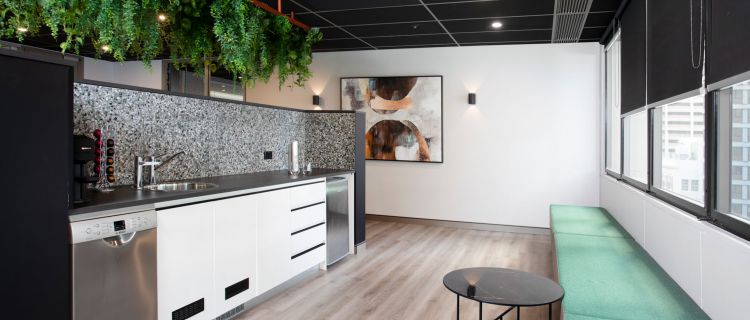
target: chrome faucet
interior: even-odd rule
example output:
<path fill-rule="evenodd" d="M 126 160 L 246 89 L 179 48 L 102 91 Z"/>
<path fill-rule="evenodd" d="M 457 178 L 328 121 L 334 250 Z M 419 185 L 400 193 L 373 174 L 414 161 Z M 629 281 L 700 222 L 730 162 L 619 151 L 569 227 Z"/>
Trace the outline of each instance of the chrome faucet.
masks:
<path fill-rule="evenodd" d="M 165 155 L 157 156 L 153 156 L 145 157 L 146 161 L 143 156 L 135 156 L 134 177 L 134 185 L 135 189 L 139 190 L 143 189 L 144 185 L 144 180 L 143 175 L 144 167 L 149 167 L 149 180 L 148 185 L 156 184 L 156 170 L 167 164 L 176 158 L 177 156 L 185 154 L 182 150 L 163 161 L 157 161 L 156 159 L 164 156 Z"/>

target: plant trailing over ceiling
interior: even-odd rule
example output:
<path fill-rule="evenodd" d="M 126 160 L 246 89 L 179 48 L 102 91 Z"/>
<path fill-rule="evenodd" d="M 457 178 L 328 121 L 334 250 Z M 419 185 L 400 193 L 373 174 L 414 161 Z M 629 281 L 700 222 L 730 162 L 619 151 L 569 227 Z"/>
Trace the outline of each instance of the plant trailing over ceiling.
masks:
<path fill-rule="evenodd" d="M 323 37 L 317 27 L 306 31 L 292 25 L 284 16 L 276 16 L 252 5 L 249 0 L 0 0 L 0 38 L 23 40 L 27 37 L 36 35 L 47 28 L 60 43 L 61 52 L 78 52 L 89 42 L 97 49 L 97 55 L 108 54 L 120 61 L 130 58 L 140 59 L 148 66 L 149 62 L 167 50 L 179 66 L 189 67 L 201 74 L 207 64 L 213 69 L 221 66 L 251 85 L 258 80 L 267 82 L 273 73 L 277 71 L 280 87 L 291 77 L 296 85 L 302 86 L 310 77 L 309 65 L 312 61 L 312 46 Z"/>

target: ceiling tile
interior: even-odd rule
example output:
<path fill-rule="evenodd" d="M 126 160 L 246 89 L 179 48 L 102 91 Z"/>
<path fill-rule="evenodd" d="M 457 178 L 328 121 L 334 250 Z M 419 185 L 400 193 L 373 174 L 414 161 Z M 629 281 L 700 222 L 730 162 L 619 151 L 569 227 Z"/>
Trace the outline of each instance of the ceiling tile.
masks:
<path fill-rule="evenodd" d="M 416 21 L 430 21 L 434 19 L 423 6 L 408 6 L 410 7 L 356 10 L 344 11 L 326 12 L 320 13 L 323 17 L 340 26 L 368 24 Z"/>
<path fill-rule="evenodd" d="M 454 38 L 461 44 L 468 43 L 493 42 L 522 41 L 544 41 L 551 42 L 551 30 L 534 30 L 532 31 L 501 31 L 477 33 L 467 33 L 453 34 Z"/>
<path fill-rule="evenodd" d="M 609 13 L 589 13 L 584 26 L 586 27 L 603 26 L 608 26 L 614 18 L 614 12 Z"/>
<path fill-rule="evenodd" d="M 308 14 L 300 14 L 295 16 L 295 20 L 296 19 L 306 24 L 311 27 L 316 27 L 320 28 L 324 27 L 328 27 L 332 26 L 331 24 L 322 19 L 316 15 L 311 13 L 306 13 Z"/>
<path fill-rule="evenodd" d="M 352 38 L 352 36 L 343 31 L 337 27 L 324 27 L 326 28 L 322 28 L 319 30 L 323 33 L 324 37 L 323 39 L 335 39 L 348 38 Z"/>
<path fill-rule="evenodd" d="M 375 50 L 375 48 L 369 47 L 361 47 L 357 48 L 344 48 L 338 49 L 334 48 L 324 49 L 314 49 L 313 52 L 332 52 L 351 51 L 356 51 L 371 50 Z"/>
<path fill-rule="evenodd" d="M 314 45 L 313 49 L 330 49 L 351 48 L 358 48 L 369 47 L 368 45 L 357 39 L 339 39 L 335 40 L 323 40 Z"/>
<path fill-rule="evenodd" d="M 443 25 L 447 28 L 449 32 L 468 32 L 491 31 L 513 30 L 528 29 L 552 29 L 553 23 L 553 15 L 549 15 L 545 16 L 518 17 L 508 18 L 496 18 L 480 19 L 443 21 Z M 497 21 L 503 24 L 502 28 L 498 30 L 491 27 L 491 24 Z"/>
<path fill-rule="evenodd" d="M 378 25 L 356 26 L 350 26 L 344 28 L 358 37 L 388 36 L 397 35 L 433 34 L 436 33 L 445 33 L 442 27 L 435 21 L 429 21 L 431 22 L 407 23 L 384 24 Z"/>
<path fill-rule="evenodd" d="M 419 0 L 358 0 L 299 0 L 290 0 L 284 2 L 296 2 L 304 6 L 313 11 L 343 10 L 369 8 L 395 6 L 420 5 Z"/>
<path fill-rule="evenodd" d="M 422 45 L 416 45 L 405 47 L 379 47 L 380 50 L 390 50 L 405 49 L 426 48 L 447 47 L 454 47 L 458 46 L 454 43 L 445 43 L 447 44 L 442 44 Z"/>
<path fill-rule="evenodd" d="M 461 46 L 481 46 L 502 45 L 523 44 L 523 45 L 530 44 L 547 44 L 551 42 L 548 40 L 532 40 L 530 41 L 510 41 L 494 42 L 490 42 L 468 43 L 461 43 Z"/>
<path fill-rule="evenodd" d="M 600 39 L 606 29 L 606 27 L 593 27 L 589 28 L 585 28 L 583 29 L 581 34 L 580 39 Z"/>
<path fill-rule="evenodd" d="M 554 14 L 554 0 L 504 0 L 502 1 L 468 2 L 440 4 L 433 4 L 428 6 L 440 20 L 449 19 L 457 19 L 510 16 L 533 15 Z"/>
<path fill-rule="evenodd" d="M 420 45 L 443 44 L 450 44 L 455 42 L 446 34 L 442 34 L 438 35 L 407 36 L 370 38 L 364 40 L 377 47 L 390 46 L 411 46 Z"/>
<path fill-rule="evenodd" d="M 590 12 L 605 11 L 616 11 L 619 7 L 622 1 L 623 0 L 593 0 L 592 7 L 591 5 Z"/>
<path fill-rule="evenodd" d="M 304 9 L 294 3 L 295 2 L 289 1 L 282 1 L 282 12 L 288 14 L 291 12 L 300 13 L 306 12 L 308 11 Z M 276 0 L 259 0 L 262 2 L 268 5 L 273 9 L 277 9 L 278 3 Z"/>

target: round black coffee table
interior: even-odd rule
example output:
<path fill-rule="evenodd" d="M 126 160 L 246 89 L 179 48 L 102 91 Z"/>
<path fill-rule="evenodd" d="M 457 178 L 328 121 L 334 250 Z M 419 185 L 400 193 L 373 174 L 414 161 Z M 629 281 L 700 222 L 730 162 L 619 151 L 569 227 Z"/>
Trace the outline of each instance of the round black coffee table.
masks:
<path fill-rule="evenodd" d="M 483 303 L 506 306 L 511 307 L 495 319 L 500 319 L 515 308 L 517 315 L 516 319 L 520 319 L 520 307 L 527 307 L 549 305 L 549 319 L 552 319 L 552 304 L 562 299 L 564 295 L 564 289 L 553 280 L 526 272 L 502 268 L 468 268 L 452 271 L 444 276 L 443 283 L 448 289 L 457 295 L 457 320 L 460 316 L 460 309 L 459 302 L 461 297 L 479 302 L 479 319 L 482 320 L 482 307 Z"/>

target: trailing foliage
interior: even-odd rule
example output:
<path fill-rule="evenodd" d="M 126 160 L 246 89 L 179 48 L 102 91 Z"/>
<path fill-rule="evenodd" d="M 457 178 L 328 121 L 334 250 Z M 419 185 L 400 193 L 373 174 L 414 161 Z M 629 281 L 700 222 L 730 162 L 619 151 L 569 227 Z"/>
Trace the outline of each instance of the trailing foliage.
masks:
<path fill-rule="evenodd" d="M 252 84 L 258 80 L 267 82 L 275 70 L 278 74 L 280 87 L 291 77 L 296 85 L 302 86 L 311 76 L 308 66 L 312 61 L 312 46 L 323 37 L 317 28 L 305 31 L 292 25 L 285 17 L 275 16 L 251 4 L 248 0 L 0 0 L 0 38 L 22 40 L 27 37 L 37 35 L 48 30 L 59 43 L 62 52 L 79 52 L 86 44 L 92 44 L 97 51 L 97 55 L 108 54 L 120 61 L 130 58 L 137 58 L 149 66 L 149 62 L 167 50 L 179 67 L 190 67 L 200 74 L 208 64 L 213 70 L 220 65 L 245 82 Z"/>

